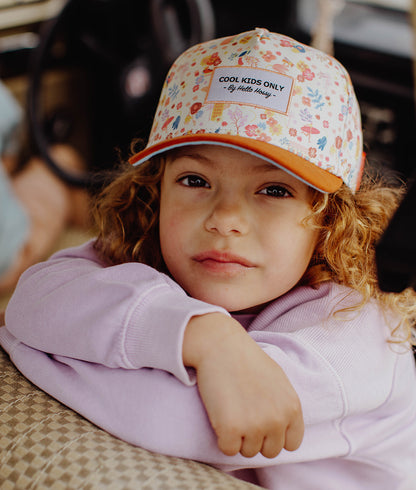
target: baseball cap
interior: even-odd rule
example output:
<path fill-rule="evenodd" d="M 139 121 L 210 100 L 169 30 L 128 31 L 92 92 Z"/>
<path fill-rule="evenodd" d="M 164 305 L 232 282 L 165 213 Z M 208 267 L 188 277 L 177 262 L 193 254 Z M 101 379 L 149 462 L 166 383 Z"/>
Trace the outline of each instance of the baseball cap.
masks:
<path fill-rule="evenodd" d="M 168 72 L 156 111 L 147 146 L 129 159 L 131 164 L 138 165 L 152 157 L 171 149 L 189 145 L 212 144 L 235 148 L 252 154 L 282 168 L 321 192 L 334 192 L 344 183 L 354 191 L 358 189 L 363 167 L 362 133 L 360 111 L 350 78 L 345 68 L 333 57 L 284 35 L 270 32 L 262 27 L 251 31 L 206 42 L 193 46 L 180 55 Z"/>

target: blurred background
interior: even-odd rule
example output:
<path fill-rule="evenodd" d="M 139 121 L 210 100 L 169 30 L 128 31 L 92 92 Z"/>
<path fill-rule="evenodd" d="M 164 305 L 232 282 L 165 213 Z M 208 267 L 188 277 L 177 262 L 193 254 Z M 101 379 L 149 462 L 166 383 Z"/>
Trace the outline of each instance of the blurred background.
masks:
<path fill-rule="evenodd" d="M 413 80 L 413 57 L 412 0 L 370 0 L 366 1 L 332 0 L 264 0 L 260 3 L 231 0 L 117 0 L 0 0 L 0 77 L 25 108 L 27 127 L 24 149 L 28 152 L 38 151 L 42 143 L 67 142 L 76 147 L 86 158 L 90 170 L 112 167 L 120 154 L 126 155 L 132 137 L 146 138 L 152 122 L 152 116 L 165 75 L 174 58 L 188 46 L 210 38 L 224 36 L 259 27 L 287 34 L 300 41 L 327 46 L 350 72 L 362 110 L 366 150 L 369 158 L 399 171 L 407 178 L 415 165 L 411 149 L 415 133 L 415 114 Z"/>
<path fill-rule="evenodd" d="M 58 223 L 51 201 L 64 192 L 78 212 L 77 222 L 88 228 L 85 195 L 69 194 L 68 188 L 92 194 L 100 187 L 99 171 L 114 167 L 119 159 L 128 156 L 132 139 L 146 140 L 165 75 L 174 59 L 187 48 L 196 43 L 261 27 L 285 34 L 332 54 L 345 65 L 351 76 L 362 111 L 365 149 L 369 161 L 385 171 L 393 168 L 403 180 L 411 182 L 416 175 L 413 151 L 415 138 L 415 101 L 414 78 L 416 0 L 264 0 L 260 2 L 243 2 L 235 0 L 0 0 L 0 78 L 22 109 L 23 121 L 17 159 L 17 177 L 9 184 L 20 191 L 20 198 L 29 213 L 32 205 L 44 201 L 42 220 L 56 221 L 55 229 L 39 230 L 36 243 L 43 240 L 42 250 L 31 261 L 44 257 L 65 226 L 75 221 L 63 213 Z M 416 190 L 414 184 L 378 248 L 379 279 L 383 289 L 399 291 L 410 285 L 416 286 L 416 230 L 415 226 Z M 6 209 L 0 209 L 0 239 L 0 252 L 11 248 L 12 228 L 28 228 L 26 223 L 19 224 Z M 50 148 L 64 144 L 63 160 L 69 161 L 71 170 L 81 158 L 83 171 L 74 173 L 51 157 Z M 47 192 L 40 189 L 30 197 L 32 182 L 30 174 L 34 169 Z M 0 129 L 3 139 L 7 137 L 7 106 L 0 108 Z M 40 155 L 45 175 L 33 163 L 33 155 Z M 49 187 L 47 174 L 52 174 L 55 179 Z M 56 248 L 75 244 L 58 242 Z M 24 168 L 28 161 L 32 162 L 25 175 Z M 66 186 L 64 191 L 58 185 L 62 182 Z M 3 290 L 0 276 L 0 297 Z"/>

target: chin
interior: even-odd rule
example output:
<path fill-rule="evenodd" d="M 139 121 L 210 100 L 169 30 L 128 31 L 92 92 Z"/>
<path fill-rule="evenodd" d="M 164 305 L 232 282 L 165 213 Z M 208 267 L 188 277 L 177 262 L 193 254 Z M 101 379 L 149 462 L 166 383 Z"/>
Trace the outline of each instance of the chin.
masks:
<path fill-rule="evenodd" d="M 248 302 L 241 301 L 241 299 L 227 298 L 224 294 L 219 297 L 216 295 L 205 295 L 197 297 L 198 296 L 192 296 L 195 298 L 200 300 L 214 305 L 219 306 L 231 313 L 240 313 L 255 314 L 260 312 L 269 302 L 254 305 L 252 301 Z"/>
<path fill-rule="evenodd" d="M 218 293 L 211 294 L 204 292 L 196 292 L 188 291 L 188 294 L 192 297 L 199 300 L 213 305 L 218 306 L 223 308 L 229 312 L 235 311 L 245 307 L 241 301 L 235 300 L 235 298 L 227 298 L 227 295 L 225 294 L 218 295 Z"/>

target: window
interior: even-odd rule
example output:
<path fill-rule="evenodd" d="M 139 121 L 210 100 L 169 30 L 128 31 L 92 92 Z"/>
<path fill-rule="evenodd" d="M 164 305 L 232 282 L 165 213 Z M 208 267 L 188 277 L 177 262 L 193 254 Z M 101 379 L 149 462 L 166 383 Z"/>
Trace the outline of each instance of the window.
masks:
<path fill-rule="evenodd" d="M 335 41 L 401 57 L 412 58 L 413 54 L 413 39 L 410 15 L 412 0 L 346 0 L 344 6 L 335 19 L 333 29 Z M 296 14 L 298 26 L 301 30 L 309 34 L 313 32 L 318 19 L 319 11 L 319 0 L 298 0 Z"/>

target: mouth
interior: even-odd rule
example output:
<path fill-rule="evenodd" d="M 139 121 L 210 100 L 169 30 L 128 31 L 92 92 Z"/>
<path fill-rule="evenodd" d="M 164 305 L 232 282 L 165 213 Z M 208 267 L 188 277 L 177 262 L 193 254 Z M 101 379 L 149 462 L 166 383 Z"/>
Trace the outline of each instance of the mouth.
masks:
<path fill-rule="evenodd" d="M 217 274 L 234 275 L 255 267 L 255 264 L 242 256 L 226 252 L 222 252 L 213 250 L 200 253 L 194 256 L 193 260 L 204 268 L 208 272 Z"/>

